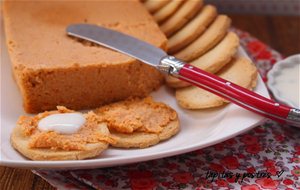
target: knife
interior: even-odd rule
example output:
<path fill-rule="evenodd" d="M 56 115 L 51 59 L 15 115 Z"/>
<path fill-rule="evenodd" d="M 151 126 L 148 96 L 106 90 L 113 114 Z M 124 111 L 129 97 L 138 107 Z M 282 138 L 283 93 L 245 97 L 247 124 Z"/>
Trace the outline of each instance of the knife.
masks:
<path fill-rule="evenodd" d="M 184 62 L 168 54 L 162 50 L 148 43 L 123 33 L 95 25 L 87 24 L 75 24 L 68 26 L 66 30 L 68 35 L 90 41 L 103 46 L 117 51 L 135 58 L 143 62 L 156 68 L 162 72 L 166 73 L 197 86 L 226 99 L 246 109 L 276 121 L 296 126 L 300 126 L 300 110 L 296 108 L 292 108 L 285 105 L 282 105 L 258 94 L 221 78 Z"/>

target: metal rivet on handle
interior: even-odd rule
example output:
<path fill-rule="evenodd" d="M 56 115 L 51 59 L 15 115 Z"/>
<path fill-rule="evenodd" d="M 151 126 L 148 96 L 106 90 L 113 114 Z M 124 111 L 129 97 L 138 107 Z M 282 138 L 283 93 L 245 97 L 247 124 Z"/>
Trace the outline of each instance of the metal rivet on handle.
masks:
<path fill-rule="evenodd" d="M 230 82 L 226 82 L 226 85 L 229 86 L 232 84 Z"/>
<path fill-rule="evenodd" d="M 279 106 L 279 103 L 276 103 L 273 105 L 278 106 Z"/>
<path fill-rule="evenodd" d="M 193 66 L 190 66 L 187 68 L 192 69 L 193 69 Z"/>

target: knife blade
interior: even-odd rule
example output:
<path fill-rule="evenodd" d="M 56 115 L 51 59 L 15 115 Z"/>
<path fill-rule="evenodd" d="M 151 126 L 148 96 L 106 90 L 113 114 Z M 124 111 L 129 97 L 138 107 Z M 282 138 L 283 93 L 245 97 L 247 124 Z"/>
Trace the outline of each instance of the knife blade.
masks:
<path fill-rule="evenodd" d="M 72 36 L 87 40 L 106 47 L 128 55 L 137 59 L 152 66 L 157 66 L 160 62 L 162 57 L 167 56 L 167 54 L 162 50 L 158 48 L 153 48 L 153 46 L 143 41 L 137 39 L 131 36 L 121 33 L 117 31 L 109 30 L 95 25 L 81 24 L 77 24 L 75 25 L 70 25 L 67 29 L 67 33 Z M 124 38 L 120 38 L 120 35 L 127 36 Z M 133 43 L 136 46 L 132 46 Z"/>
<path fill-rule="evenodd" d="M 68 35 L 90 41 L 133 57 L 145 63 L 155 67 L 162 72 L 166 73 L 204 89 L 222 97 L 246 109 L 264 116 L 282 123 L 285 123 L 296 126 L 300 126 L 300 110 L 283 105 L 273 101 L 258 94 L 221 78 L 184 62 L 172 56 L 167 55 L 164 51 L 146 42 L 120 32 L 95 25 L 87 24 L 75 24 L 68 26 L 66 30 Z"/>

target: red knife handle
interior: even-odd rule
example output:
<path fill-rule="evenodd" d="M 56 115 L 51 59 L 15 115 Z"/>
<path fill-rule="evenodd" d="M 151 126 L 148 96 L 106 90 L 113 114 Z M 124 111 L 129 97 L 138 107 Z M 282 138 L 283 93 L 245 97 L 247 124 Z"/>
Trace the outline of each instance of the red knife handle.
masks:
<path fill-rule="evenodd" d="M 299 109 L 291 108 L 287 106 L 280 104 L 242 87 L 230 82 L 210 73 L 204 71 L 198 68 L 188 64 L 184 64 L 182 68 L 178 72 L 178 78 L 208 91 L 224 98 L 246 109 L 264 116 L 282 123 L 288 123 L 294 125 L 300 125 Z M 291 112 L 294 111 L 298 112 L 297 115 L 293 114 L 291 119 Z"/>

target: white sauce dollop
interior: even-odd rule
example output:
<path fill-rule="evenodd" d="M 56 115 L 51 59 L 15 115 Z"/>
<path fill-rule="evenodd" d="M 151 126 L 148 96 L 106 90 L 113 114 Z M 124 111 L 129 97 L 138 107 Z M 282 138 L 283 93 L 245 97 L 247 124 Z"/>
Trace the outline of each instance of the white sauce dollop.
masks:
<path fill-rule="evenodd" d="M 38 124 L 38 129 L 41 131 L 54 131 L 60 134 L 73 134 L 77 132 L 86 121 L 84 117 L 81 113 L 62 113 L 58 114 L 53 114 L 46 117 L 40 120 Z"/>

